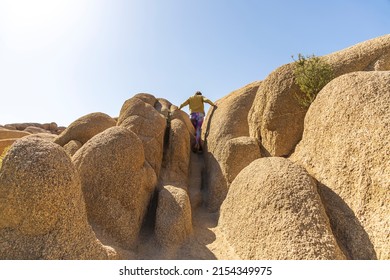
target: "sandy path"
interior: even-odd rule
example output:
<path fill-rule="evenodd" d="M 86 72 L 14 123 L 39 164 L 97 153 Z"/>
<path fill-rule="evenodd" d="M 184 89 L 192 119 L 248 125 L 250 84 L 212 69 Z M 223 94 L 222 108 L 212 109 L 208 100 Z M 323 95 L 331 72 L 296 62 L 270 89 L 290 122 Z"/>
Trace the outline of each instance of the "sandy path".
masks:
<path fill-rule="evenodd" d="M 193 215 L 193 227 L 194 231 L 192 236 L 189 238 L 188 243 L 178 250 L 176 257 L 178 259 L 188 259 L 225 260 L 240 259 L 226 240 L 223 233 L 217 225 L 218 217 L 218 213 L 210 213 L 203 207 L 201 207 L 196 209 Z"/>
<path fill-rule="evenodd" d="M 209 213 L 206 208 L 200 207 L 193 211 L 193 233 L 184 244 L 179 248 L 173 248 L 170 250 L 161 250 L 155 240 L 152 232 L 146 233 L 144 232 L 136 252 L 137 259 L 144 259 L 148 260 L 157 259 L 202 260 L 235 260 L 240 259 L 228 243 L 225 238 L 223 233 L 217 225 L 218 214 L 214 213 Z"/>

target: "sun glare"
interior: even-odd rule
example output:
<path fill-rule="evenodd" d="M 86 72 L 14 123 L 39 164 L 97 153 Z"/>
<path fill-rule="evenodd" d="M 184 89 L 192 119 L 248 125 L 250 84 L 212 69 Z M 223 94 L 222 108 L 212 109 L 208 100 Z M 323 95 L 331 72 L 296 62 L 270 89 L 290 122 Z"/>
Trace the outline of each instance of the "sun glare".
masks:
<path fill-rule="evenodd" d="M 62 0 L 5 0 L 0 2 L 0 30 L 2 38 L 5 42 L 8 48 L 23 50 L 29 50 L 44 47 L 54 42 L 62 33 L 67 31 L 75 23 L 75 19 L 80 15 L 80 10 L 86 1 Z"/>

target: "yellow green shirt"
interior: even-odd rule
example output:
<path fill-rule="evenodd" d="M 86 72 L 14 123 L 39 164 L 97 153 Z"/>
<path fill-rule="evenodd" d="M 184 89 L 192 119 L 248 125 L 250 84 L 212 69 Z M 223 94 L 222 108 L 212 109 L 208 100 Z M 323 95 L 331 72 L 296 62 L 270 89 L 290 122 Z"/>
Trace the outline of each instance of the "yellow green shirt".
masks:
<path fill-rule="evenodd" d="M 187 99 L 184 103 L 180 105 L 179 110 L 187 105 L 189 105 L 190 111 L 190 113 L 204 113 L 204 101 L 212 106 L 215 106 L 213 102 L 205 97 L 201 95 L 194 95 Z"/>

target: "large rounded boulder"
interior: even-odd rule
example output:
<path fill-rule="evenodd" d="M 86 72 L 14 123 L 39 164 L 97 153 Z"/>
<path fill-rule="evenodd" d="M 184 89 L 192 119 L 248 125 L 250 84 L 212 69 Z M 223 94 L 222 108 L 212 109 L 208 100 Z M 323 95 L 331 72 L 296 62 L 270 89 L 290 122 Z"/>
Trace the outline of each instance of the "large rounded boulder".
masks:
<path fill-rule="evenodd" d="M 146 94 L 139 94 L 134 97 L 125 101 L 121 109 L 117 125 L 129 129 L 135 133 L 142 141 L 146 160 L 152 167 L 155 171 L 157 177 L 159 176 L 163 155 L 164 136 L 167 123 L 165 117 L 156 110 L 155 107 L 150 104 L 153 100 L 153 96 Z M 158 103 L 156 98 L 154 103 Z"/>
<path fill-rule="evenodd" d="M 221 207 L 219 225 L 228 241 L 238 255 L 243 259 L 343 259 L 344 256 L 339 248 L 330 228 L 329 222 L 316 187 L 316 182 L 305 170 L 287 159 L 273 157 L 258 159 L 242 170 L 232 183 L 227 196 Z"/>
<path fill-rule="evenodd" d="M 390 259 L 390 239 L 389 235 L 390 221 L 390 184 L 390 166 L 389 162 L 390 140 L 389 136 L 390 126 L 390 71 L 377 72 L 357 72 L 341 76 L 328 84 L 319 94 L 309 109 L 305 119 L 305 127 L 302 139 L 291 158 L 304 166 L 321 184 L 320 190 L 326 204 L 328 213 L 337 238 L 348 256 L 353 259 Z"/>
<path fill-rule="evenodd" d="M 62 148 L 51 142 L 39 138 L 27 137 L 16 141 L 7 154 L 3 162 L 0 172 L 0 259 L 107 259 L 116 254 L 113 250 L 103 246 L 97 239 L 88 222 L 83 195 L 78 174 L 69 157 Z"/>
<path fill-rule="evenodd" d="M 98 113 L 92 113 L 81 117 L 72 123 L 59 135 L 55 141 L 59 145 L 63 146 L 72 140 L 75 140 L 83 144 L 85 143 L 94 136 L 107 129 L 116 125 L 116 121 L 105 113 L 96 112 Z"/>
<path fill-rule="evenodd" d="M 158 205 L 156 213 L 156 224 L 155 229 L 156 239 L 162 248 L 174 251 L 176 249 L 185 241 L 192 232 L 192 215 L 190 201 L 187 191 L 185 189 L 169 185 L 165 185 L 160 191 L 158 197 Z"/>
<path fill-rule="evenodd" d="M 82 188 L 86 201 L 88 217 L 93 226 L 101 229 L 125 248 L 132 249 L 137 241 L 138 235 L 157 181 L 154 171 L 145 160 L 143 145 L 140 139 L 131 131 L 123 127 L 112 127 L 92 138 L 77 151 L 72 158 L 75 165 L 80 174 Z"/>

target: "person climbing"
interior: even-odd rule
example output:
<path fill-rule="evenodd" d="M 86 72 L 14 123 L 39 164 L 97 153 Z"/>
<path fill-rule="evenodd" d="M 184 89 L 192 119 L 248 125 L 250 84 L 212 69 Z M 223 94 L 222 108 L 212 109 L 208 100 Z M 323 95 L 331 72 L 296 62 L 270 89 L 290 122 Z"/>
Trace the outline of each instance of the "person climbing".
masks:
<path fill-rule="evenodd" d="M 188 98 L 184 103 L 180 105 L 179 110 L 188 105 L 189 105 L 190 113 L 190 118 L 193 125 L 195 129 L 195 144 L 193 148 L 194 153 L 195 152 L 202 151 L 201 140 L 201 128 L 203 123 L 204 115 L 205 117 L 204 107 L 204 103 L 208 103 L 209 104 L 215 108 L 217 107 L 212 101 L 203 96 L 201 92 L 197 91 L 194 95 Z"/>

